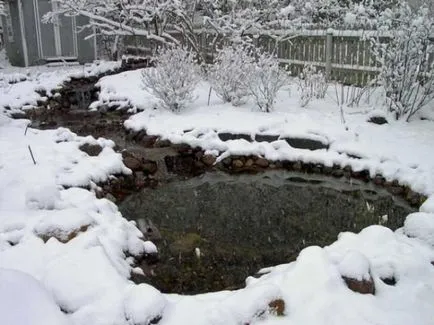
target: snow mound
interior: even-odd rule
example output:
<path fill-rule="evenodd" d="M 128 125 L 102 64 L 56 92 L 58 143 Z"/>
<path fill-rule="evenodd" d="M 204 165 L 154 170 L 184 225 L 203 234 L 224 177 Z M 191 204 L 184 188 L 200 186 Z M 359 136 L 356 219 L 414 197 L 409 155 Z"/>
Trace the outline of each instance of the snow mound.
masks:
<path fill-rule="evenodd" d="M 0 324 L 9 325 L 66 325 L 71 324 L 64 315 L 47 290 L 43 287 L 41 283 L 31 276 L 25 273 L 19 271 L 0 268 Z"/>
<path fill-rule="evenodd" d="M 136 286 L 132 286 L 126 291 L 125 306 L 125 313 L 127 320 L 133 324 L 150 324 L 152 320 L 157 320 L 162 317 L 165 308 L 167 304 L 167 301 L 161 293 L 153 287 L 146 284 L 141 284 Z"/>
<path fill-rule="evenodd" d="M 26 272 L 39 280 L 48 291 L 53 302 L 71 315 L 72 324 L 110 324 L 129 325 L 125 312 L 128 296 L 124 294 L 132 285 L 129 280 L 136 258 L 141 258 L 143 254 L 157 252 L 154 243 L 144 241 L 143 235 L 133 224 L 122 217 L 116 205 L 105 199 L 97 199 L 95 193 L 80 187 L 95 188 L 95 183 L 106 181 L 114 174 L 128 174 L 132 172 L 123 165 L 121 155 L 113 151 L 114 143 L 108 140 L 89 137 L 80 137 L 66 129 L 41 131 L 30 128 L 25 132 L 28 121 L 5 118 L 0 131 L 0 267 Z M 101 154 L 93 158 L 79 149 L 83 143 L 98 144 L 103 148 Z M 32 161 L 28 149 L 30 145 L 34 154 L 36 165 Z M 63 324 L 62 321 L 52 323 L 48 317 L 45 324 Z M 13 322 L 0 322 L 0 324 L 17 324 Z M 153 290 L 153 298 L 159 295 Z M 40 324 L 36 318 L 33 324 Z"/>
<path fill-rule="evenodd" d="M 60 199 L 60 192 L 58 186 L 54 184 L 50 184 L 52 185 L 48 185 L 36 186 L 28 190 L 26 194 L 26 202 L 27 206 L 31 209 L 40 209 L 51 210 L 55 209 L 56 204 Z"/>
<path fill-rule="evenodd" d="M 360 281 L 366 280 L 370 280 L 370 267 L 369 260 L 364 255 L 359 252 L 355 251 L 350 251 L 345 254 L 343 259 L 338 266 L 339 271 L 342 276 Z"/>
<path fill-rule="evenodd" d="M 434 195 L 430 197 L 429 197 L 422 205 L 420 208 L 420 212 L 433 213 L 434 213 Z"/>
<path fill-rule="evenodd" d="M 98 100 L 94 102 L 90 105 L 90 109 L 99 109 L 105 106 L 110 109 L 113 107 L 115 109 L 122 109 L 143 110 L 147 108 L 154 108 L 156 101 L 154 97 L 147 92 L 143 91 L 141 77 L 143 69 L 139 69 L 133 71 L 125 72 L 111 76 L 104 77 L 100 79 L 96 86 L 101 88 Z"/>
<path fill-rule="evenodd" d="M 425 242 L 434 247 L 434 214 L 430 213 L 419 212 L 415 213 L 409 215 L 406 219 L 404 226 L 404 232 L 407 236 L 417 238 Z"/>

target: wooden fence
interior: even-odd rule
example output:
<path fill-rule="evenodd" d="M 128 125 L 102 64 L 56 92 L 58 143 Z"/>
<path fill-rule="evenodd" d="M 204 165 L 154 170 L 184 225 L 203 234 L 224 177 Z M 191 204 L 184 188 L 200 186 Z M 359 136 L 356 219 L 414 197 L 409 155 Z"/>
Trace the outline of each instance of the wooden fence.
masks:
<path fill-rule="evenodd" d="M 322 31 L 309 31 L 297 34 L 285 40 L 279 41 L 279 38 L 273 38 L 264 35 L 254 39 L 255 45 L 272 52 L 274 51 L 282 64 L 287 64 L 289 69 L 293 75 L 298 75 L 301 71 L 304 65 L 311 64 L 324 71 L 326 75 L 329 79 L 338 81 L 346 84 L 361 85 L 365 85 L 377 76 L 379 69 L 379 65 L 375 60 L 371 52 L 371 48 L 369 38 L 371 32 L 345 31 L 336 31 L 330 32 Z M 210 46 L 213 42 L 215 38 L 215 34 L 199 30 L 197 35 L 202 52 L 207 54 L 211 60 L 215 53 L 215 49 Z M 156 44 L 153 44 L 148 40 L 136 37 L 130 37 L 126 40 L 127 48 L 132 49 L 142 49 L 150 53 Z M 181 40 L 181 35 L 173 33 L 174 37 Z"/>

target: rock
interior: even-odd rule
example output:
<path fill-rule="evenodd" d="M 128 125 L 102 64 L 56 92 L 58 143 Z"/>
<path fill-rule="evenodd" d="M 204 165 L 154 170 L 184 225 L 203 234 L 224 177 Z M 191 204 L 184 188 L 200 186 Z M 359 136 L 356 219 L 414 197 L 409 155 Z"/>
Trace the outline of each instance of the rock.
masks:
<path fill-rule="evenodd" d="M 180 144 L 176 144 L 172 145 L 172 149 L 173 147 L 178 153 L 183 154 L 192 154 L 193 151 L 189 144 L 183 143 L 178 143 Z"/>
<path fill-rule="evenodd" d="M 338 167 L 339 168 L 333 169 L 332 174 L 335 177 L 342 177 L 344 175 L 344 171 Z"/>
<path fill-rule="evenodd" d="M 255 141 L 258 142 L 268 142 L 270 143 L 275 141 L 279 139 L 279 135 L 272 135 L 259 134 L 255 135 Z"/>
<path fill-rule="evenodd" d="M 323 142 L 316 140 L 305 138 L 284 138 L 281 140 L 285 140 L 291 147 L 301 149 L 314 150 L 327 149 L 329 148 L 328 144 L 324 144 Z"/>
<path fill-rule="evenodd" d="M 419 206 L 421 202 L 419 194 L 411 190 L 410 189 L 406 195 L 406 200 L 413 206 Z"/>
<path fill-rule="evenodd" d="M 401 195 L 404 191 L 404 189 L 400 186 L 392 186 L 388 188 L 388 190 L 391 194 L 396 195 Z"/>
<path fill-rule="evenodd" d="M 142 170 L 145 172 L 149 174 L 153 174 L 157 172 L 158 169 L 157 164 L 156 162 L 152 161 L 145 161 L 142 166 Z"/>
<path fill-rule="evenodd" d="M 343 170 L 343 173 L 346 178 L 351 178 L 352 170 L 350 166 L 345 166 Z"/>
<path fill-rule="evenodd" d="M 320 174 L 322 171 L 322 165 L 318 164 L 314 166 L 312 170 L 314 172 L 312 173 Z"/>
<path fill-rule="evenodd" d="M 170 147 L 172 145 L 170 141 L 168 140 L 159 139 L 154 143 L 154 147 L 157 148 L 163 148 Z"/>
<path fill-rule="evenodd" d="M 204 152 L 201 150 L 197 151 L 197 147 L 195 150 L 196 151 L 195 156 L 195 157 L 197 160 L 201 160 L 204 155 Z"/>
<path fill-rule="evenodd" d="M 396 280 L 394 276 L 390 276 L 392 277 L 382 278 L 380 279 L 387 285 L 391 286 L 395 286 L 397 281 Z"/>
<path fill-rule="evenodd" d="M 206 167 L 203 162 L 199 161 L 194 161 L 194 172 L 192 173 L 196 174 L 201 173 L 204 169 Z"/>
<path fill-rule="evenodd" d="M 372 180 L 375 185 L 379 185 L 379 186 L 384 184 L 386 180 L 385 179 L 385 178 L 380 175 L 376 175 L 373 179 L 374 180 Z"/>
<path fill-rule="evenodd" d="M 303 162 L 298 161 L 293 164 L 293 169 L 296 171 L 301 171 L 303 166 L 302 163 Z"/>
<path fill-rule="evenodd" d="M 314 165 L 311 163 L 303 163 L 302 166 L 302 170 L 306 173 L 313 173 L 313 171 Z"/>
<path fill-rule="evenodd" d="M 232 167 L 238 169 L 243 167 L 244 165 L 244 163 L 239 159 L 234 159 L 232 162 Z"/>
<path fill-rule="evenodd" d="M 232 160 L 230 157 L 226 157 L 228 158 L 224 158 L 222 161 L 223 166 L 227 167 L 231 166 Z"/>
<path fill-rule="evenodd" d="M 216 159 L 213 155 L 206 154 L 202 156 L 201 160 L 205 165 L 209 167 L 210 166 L 211 166 L 215 163 Z"/>
<path fill-rule="evenodd" d="M 133 171 L 138 171 L 143 170 L 143 165 L 141 161 L 134 157 L 128 156 L 122 159 L 125 166 Z"/>
<path fill-rule="evenodd" d="M 65 244 L 77 237 L 80 233 L 85 232 L 89 229 L 90 225 L 88 224 L 84 225 L 77 229 L 67 232 L 63 230 L 57 229 L 59 230 L 54 230 L 48 233 L 40 233 L 36 234 L 44 241 L 45 244 L 50 238 L 55 238 L 60 242 Z"/>
<path fill-rule="evenodd" d="M 256 165 L 263 168 L 267 168 L 269 165 L 269 161 L 266 159 L 262 158 L 258 158 L 255 162 Z"/>
<path fill-rule="evenodd" d="M 278 316 L 284 316 L 285 312 L 285 303 L 283 299 L 277 299 L 272 301 L 268 304 L 270 312 Z"/>
<path fill-rule="evenodd" d="M 369 123 L 373 123 L 379 125 L 387 124 L 388 122 L 386 118 L 382 116 L 372 116 L 368 121 Z"/>
<path fill-rule="evenodd" d="M 148 280 L 148 278 L 142 270 L 142 272 L 138 272 L 133 269 L 132 270 L 130 274 L 130 279 L 133 283 L 137 284 L 146 283 Z"/>
<path fill-rule="evenodd" d="M 365 170 L 360 170 L 362 171 L 352 171 L 352 177 L 355 178 L 362 180 L 365 182 L 368 182 L 370 180 L 370 176 L 369 171 Z"/>
<path fill-rule="evenodd" d="M 245 164 L 245 167 L 252 167 L 254 163 L 252 159 L 250 158 L 248 159 L 247 160 Z"/>
<path fill-rule="evenodd" d="M 142 140 L 146 135 L 147 137 L 147 134 L 145 130 L 140 130 L 140 131 L 135 133 L 133 132 L 129 133 L 132 135 L 132 139 L 137 142 Z"/>
<path fill-rule="evenodd" d="M 105 196 L 105 198 L 109 200 L 114 203 L 118 202 L 117 201 L 117 200 L 111 193 L 107 193 Z"/>
<path fill-rule="evenodd" d="M 141 263 L 145 262 L 147 266 L 148 265 L 153 265 L 157 264 L 160 260 L 159 255 L 158 253 L 144 253 L 142 256 L 138 257 L 138 261 L 143 262 Z"/>
<path fill-rule="evenodd" d="M 249 142 L 253 141 L 252 140 L 251 136 L 247 134 L 235 134 L 224 132 L 226 133 L 219 133 L 218 136 L 219 137 L 221 141 L 236 140 L 243 139 Z"/>
<path fill-rule="evenodd" d="M 86 153 L 90 156 L 97 156 L 101 153 L 102 149 L 102 147 L 101 146 L 97 144 L 93 144 L 85 143 L 79 147 L 80 150 Z"/>
<path fill-rule="evenodd" d="M 328 166 L 324 166 L 323 171 L 323 172 L 325 175 L 329 175 L 333 172 L 333 168 Z"/>
<path fill-rule="evenodd" d="M 283 167 L 283 165 L 281 161 L 275 161 L 273 165 L 275 165 L 271 168 L 279 168 L 279 169 Z"/>
<path fill-rule="evenodd" d="M 375 294 L 375 286 L 372 278 L 371 276 L 369 280 L 362 279 L 364 280 L 359 280 L 343 276 L 342 277 L 349 289 L 355 292 L 362 294 Z"/>
<path fill-rule="evenodd" d="M 150 148 L 154 146 L 158 138 L 157 136 L 152 136 L 146 135 L 142 137 L 140 141 L 141 145 L 146 148 Z"/>

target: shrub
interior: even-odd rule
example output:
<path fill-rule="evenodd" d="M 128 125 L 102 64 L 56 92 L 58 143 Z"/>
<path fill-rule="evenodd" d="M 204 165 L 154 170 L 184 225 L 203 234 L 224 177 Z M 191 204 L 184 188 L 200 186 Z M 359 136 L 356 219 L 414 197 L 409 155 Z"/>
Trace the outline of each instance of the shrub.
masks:
<path fill-rule="evenodd" d="M 247 45 L 233 44 L 222 48 L 218 53 L 214 63 L 210 68 L 208 74 L 208 79 L 212 87 L 218 96 L 225 102 L 229 102 L 236 106 L 244 103 L 249 95 L 249 89 L 247 85 L 249 75 L 249 66 L 254 62 L 254 58 L 251 47 Z"/>
<path fill-rule="evenodd" d="M 306 107 L 313 98 L 322 99 L 325 97 L 328 86 L 325 76 L 321 71 L 317 72 L 317 69 L 312 65 L 305 65 L 298 79 L 298 89 L 300 97 L 299 101 L 302 107 Z"/>
<path fill-rule="evenodd" d="M 159 100 L 161 106 L 174 112 L 180 112 L 186 105 L 194 100 L 193 92 L 200 79 L 199 74 L 199 68 L 195 61 L 194 55 L 192 52 L 180 47 L 167 47 L 157 53 L 154 59 L 156 68 L 144 69 L 142 73 L 142 82 L 144 87 L 149 89 Z"/>
<path fill-rule="evenodd" d="M 280 68 L 278 59 L 273 55 L 266 53 L 262 53 L 257 56 L 256 62 L 249 64 L 249 76 L 247 84 L 250 93 L 254 99 L 256 104 L 261 111 L 266 112 L 271 112 L 273 109 L 274 103 L 278 92 L 288 81 L 287 73 Z"/>
<path fill-rule="evenodd" d="M 434 44 L 429 40 L 434 27 L 433 19 L 426 8 L 421 8 L 416 11 L 412 10 L 409 6 L 404 4 L 399 6 L 396 10 L 387 12 L 381 19 L 382 30 L 388 32 L 390 37 L 385 40 L 378 37 L 372 40 L 374 56 L 381 66 L 381 70 L 378 79 L 385 91 L 387 99 L 389 110 L 395 113 L 397 119 L 404 118 L 408 121 L 414 114 L 434 100 Z"/>

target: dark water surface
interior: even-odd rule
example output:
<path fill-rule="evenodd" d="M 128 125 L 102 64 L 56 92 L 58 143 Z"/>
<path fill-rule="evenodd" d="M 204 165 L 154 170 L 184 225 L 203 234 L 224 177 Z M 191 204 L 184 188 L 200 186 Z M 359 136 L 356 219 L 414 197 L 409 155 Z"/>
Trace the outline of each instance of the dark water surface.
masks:
<path fill-rule="evenodd" d="M 246 276 L 253 275 L 261 268 L 293 261 L 303 248 L 312 245 L 326 246 L 336 240 L 338 234 L 343 231 L 357 232 L 371 224 L 382 224 L 393 229 L 401 227 L 406 216 L 413 211 L 403 200 L 394 197 L 385 190 L 366 183 L 322 176 L 283 171 L 274 171 L 255 175 L 230 175 L 222 173 L 211 173 L 184 181 L 174 181 L 160 186 L 155 189 L 146 189 L 127 198 L 119 207 L 125 218 L 137 220 L 140 226 L 153 224 L 156 228 L 149 229 L 151 238 L 159 248 L 161 262 L 155 266 L 155 275 L 145 280 L 164 292 L 196 293 L 243 287 Z M 382 217 L 387 214 L 387 221 Z"/>

